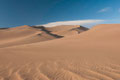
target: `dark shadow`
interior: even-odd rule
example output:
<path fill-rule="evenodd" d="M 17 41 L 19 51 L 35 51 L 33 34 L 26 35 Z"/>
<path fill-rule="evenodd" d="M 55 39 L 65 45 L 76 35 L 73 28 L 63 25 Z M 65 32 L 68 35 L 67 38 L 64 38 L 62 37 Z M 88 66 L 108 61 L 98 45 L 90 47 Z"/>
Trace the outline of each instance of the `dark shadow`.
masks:
<path fill-rule="evenodd" d="M 89 30 L 90 29 L 82 26 L 78 27 L 78 28 L 85 31 Z"/>
<path fill-rule="evenodd" d="M 51 33 L 51 31 L 49 31 L 43 26 L 30 26 L 37 29 L 39 29 L 52 36 L 56 38 L 61 38 L 65 36 L 63 36 Z"/>
<path fill-rule="evenodd" d="M 79 34 L 84 31 L 86 31 L 90 29 L 82 26 L 79 27 L 71 29 L 72 30 L 76 30 L 78 33 Z"/>
<path fill-rule="evenodd" d="M 8 29 L 10 28 L 0 28 L 0 30 L 3 30 Z"/>

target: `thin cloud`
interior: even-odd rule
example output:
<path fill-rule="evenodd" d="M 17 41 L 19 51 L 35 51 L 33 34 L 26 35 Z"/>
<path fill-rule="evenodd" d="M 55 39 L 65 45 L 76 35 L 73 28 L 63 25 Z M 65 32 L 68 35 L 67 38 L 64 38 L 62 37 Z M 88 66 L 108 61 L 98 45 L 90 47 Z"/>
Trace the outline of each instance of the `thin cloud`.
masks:
<path fill-rule="evenodd" d="M 120 8 L 119 7 L 118 12 L 120 12 Z"/>
<path fill-rule="evenodd" d="M 111 8 L 110 7 L 106 7 L 106 8 L 101 9 L 97 12 L 99 13 L 106 12 L 110 10 Z"/>
<path fill-rule="evenodd" d="M 65 21 L 53 22 L 46 24 L 45 24 L 42 26 L 50 27 L 62 25 L 84 25 L 88 24 L 97 23 L 104 21 L 105 20 L 75 20 L 73 21 Z M 41 25 L 36 25 L 39 26 Z"/>

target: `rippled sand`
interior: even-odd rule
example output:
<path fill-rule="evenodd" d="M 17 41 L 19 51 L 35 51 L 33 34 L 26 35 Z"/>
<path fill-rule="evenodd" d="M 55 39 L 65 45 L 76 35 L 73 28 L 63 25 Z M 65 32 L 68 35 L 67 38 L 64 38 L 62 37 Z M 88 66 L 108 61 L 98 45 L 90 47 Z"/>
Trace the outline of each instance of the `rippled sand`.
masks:
<path fill-rule="evenodd" d="M 89 30 L 78 35 L 74 35 L 58 39 L 50 40 L 48 41 L 25 44 L 19 45 L 5 46 L 0 48 L 0 80 L 119 80 L 120 78 L 120 28 L 120 24 L 102 24 L 96 26 Z"/>

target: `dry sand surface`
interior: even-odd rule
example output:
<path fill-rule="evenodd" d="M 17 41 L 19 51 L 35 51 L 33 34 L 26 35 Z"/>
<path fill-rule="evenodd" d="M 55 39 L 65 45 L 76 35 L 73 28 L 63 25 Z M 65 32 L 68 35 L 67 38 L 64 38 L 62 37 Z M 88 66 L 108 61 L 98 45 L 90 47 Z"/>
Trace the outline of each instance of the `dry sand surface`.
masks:
<path fill-rule="evenodd" d="M 48 28 L 46 29 L 50 31 L 54 34 L 57 34 L 65 37 L 68 36 L 75 35 L 87 30 L 89 29 L 78 25 L 60 25 L 62 26 L 57 26 Z"/>
<path fill-rule="evenodd" d="M 48 32 L 44 32 L 44 29 L 40 30 L 37 28 L 30 27 L 26 26 L 14 28 L 9 29 L 11 30 L 4 29 L 0 31 L 0 80 L 120 80 L 120 24 L 102 24 L 96 26 L 91 29 L 80 34 L 74 35 L 69 36 L 58 39 L 55 36 L 59 36 L 61 35 L 56 34 L 54 37 L 52 32 Z M 44 37 L 38 36 L 38 32 L 40 35 L 40 33 L 50 38 L 46 40 L 48 41 L 40 40 Z M 50 30 L 54 30 L 53 32 L 56 31 L 55 33 L 60 30 L 54 29 L 48 29 Z M 71 27 L 70 30 L 71 32 Z"/>
<path fill-rule="evenodd" d="M 59 26 L 48 28 L 47 28 L 43 26 L 30 26 L 24 25 L 26 26 L 22 26 L 13 28 L 4 29 L 0 29 L 0 48 L 12 46 L 21 45 L 29 44 L 33 43 L 46 41 L 60 38 L 68 36 L 68 34 L 71 35 L 75 35 L 87 30 L 89 29 L 81 26 L 75 25 L 76 26 L 72 25 L 74 26 L 68 26 L 62 25 L 64 26 Z"/>

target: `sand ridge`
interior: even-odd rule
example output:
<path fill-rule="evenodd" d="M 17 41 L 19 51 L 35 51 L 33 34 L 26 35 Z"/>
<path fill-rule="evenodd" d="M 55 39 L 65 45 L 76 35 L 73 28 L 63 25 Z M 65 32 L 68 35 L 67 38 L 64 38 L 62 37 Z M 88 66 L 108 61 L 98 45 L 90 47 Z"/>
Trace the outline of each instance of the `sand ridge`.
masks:
<path fill-rule="evenodd" d="M 0 30 L 0 36 L 1 38 L 0 38 L 0 41 L 1 43 L 0 44 L 1 49 L 3 47 L 15 46 L 15 45 L 24 45 L 24 44 L 31 44 L 31 43 L 43 42 L 43 41 L 49 41 L 49 40 L 58 39 L 59 38 L 65 37 L 65 34 L 68 34 L 69 33 L 70 35 L 74 35 L 74 34 L 72 34 L 71 32 L 73 31 L 70 31 L 71 29 L 77 29 L 77 28 L 80 28 L 79 30 L 81 32 L 88 30 L 86 27 L 85 29 L 81 29 L 80 26 L 62 26 L 61 30 L 59 32 L 57 31 L 57 33 L 54 33 L 54 30 L 57 30 L 56 27 L 53 27 L 53 28 L 47 28 L 43 26 L 27 26 L 27 25 L 24 25 L 24 26 L 14 27 L 14 28 L 2 29 Z M 58 34 L 58 33 L 64 33 L 64 35 Z M 64 32 L 61 32 L 61 30 L 63 31 L 64 30 Z M 80 34 L 77 32 L 76 34 Z M 60 28 L 58 28 L 58 31 Z M 67 33 L 64 33 L 64 32 L 67 32 Z M 70 28 L 69 28 L 70 27 Z M 50 29 L 50 30 L 49 30 Z M 65 30 L 64 30 L 65 29 Z M 75 30 L 74 30 L 75 31 Z M 81 30 L 81 31 L 80 30 Z M 71 33 L 71 34 L 70 33 Z"/>

